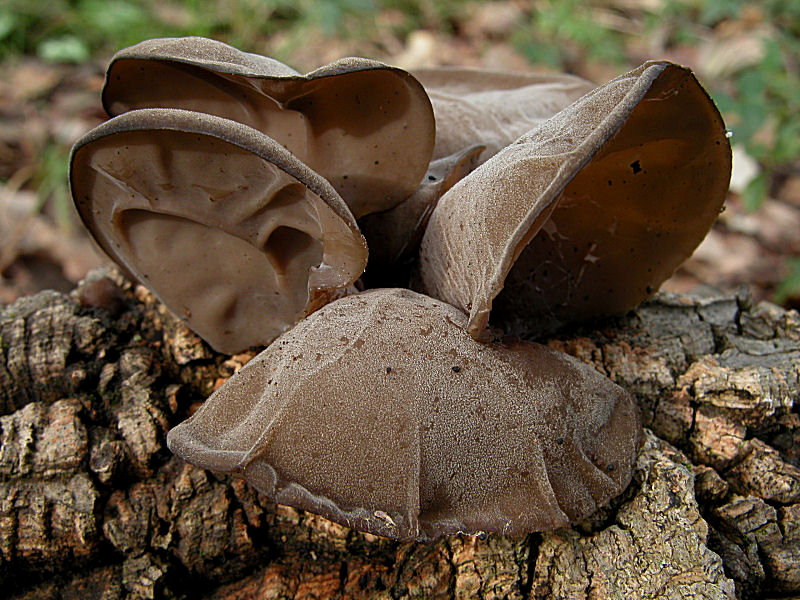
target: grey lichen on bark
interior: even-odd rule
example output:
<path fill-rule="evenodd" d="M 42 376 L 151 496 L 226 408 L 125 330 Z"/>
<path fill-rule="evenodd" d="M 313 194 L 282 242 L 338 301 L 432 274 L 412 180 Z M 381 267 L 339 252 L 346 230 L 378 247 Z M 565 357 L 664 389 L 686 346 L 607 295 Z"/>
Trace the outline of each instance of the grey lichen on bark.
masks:
<path fill-rule="evenodd" d="M 619 499 L 573 528 L 516 539 L 493 535 L 486 539 L 452 536 L 428 544 L 400 543 L 354 532 L 316 516 L 273 504 L 239 480 L 204 471 L 171 456 L 165 446 L 165 434 L 254 354 L 231 356 L 215 354 L 142 288 L 134 288 L 113 272 L 98 272 L 68 296 L 46 291 L 0 310 L 0 589 L 10 598 L 394 598 L 768 598 L 800 592 L 800 416 L 797 409 L 800 374 L 800 317 L 768 304 L 751 305 L 746 295 L 699 298 L 661 295 L 623 318 L 574 331 L 548 343 L 591 364 L 637 396 L 648 431 L 631 486 Z"/>
<path fill-rule="evenodd" d="M 613 518 L 613 522 L 592 536 L 584 536 L 573 530 L 544 535 L 539 549 L 533 586 L 533 598 L 621 597 L 652 598 L 666 590 L 669 598 L 699 598 L 718 599 L 735 598 L 735 584 L 724 574 L 722 559 L 707 547 L 708 525 L 701 515 L 694 491 L 694 476 L 688 459 L 649 431 L 636 468 L 634 486 L 639 489 L 630 500 L 621 504 Z"/>

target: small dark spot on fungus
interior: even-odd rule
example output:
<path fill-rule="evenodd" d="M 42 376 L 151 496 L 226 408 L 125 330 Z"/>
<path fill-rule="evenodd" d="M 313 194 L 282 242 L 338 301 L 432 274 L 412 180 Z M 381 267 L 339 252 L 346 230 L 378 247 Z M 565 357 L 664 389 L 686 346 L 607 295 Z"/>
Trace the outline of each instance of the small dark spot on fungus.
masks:
<path fill-rule="evenodd" d="M 642 170 L 639 159 L 630 164 L 633 174 L 637 174 L 642 171 Z"/>
<path fill-rule="evenodd" d="M 460 372 L 461 371 L 461 367 L 457 365 L 455 365 L 451 367 L 451 370 L 456 373 Z"/>
<path fill-rule="evenodd" d="M 564 443 L 564 438 L 559 436 L 559 437 L 556 438 L 556 443 L 560 445 Z"/>
<path fill-rule="evenodd" d="M 388 365 L 385 370 L 387 374 L 391 373 L 392 371 L 392 367 L 388 367 Z"/>
<path fill-rule="evenodd" d="M 614 463 L 609 463 L 606 468 L 608 472 L 613 472 L 615 469 L 616 468 Z"/>

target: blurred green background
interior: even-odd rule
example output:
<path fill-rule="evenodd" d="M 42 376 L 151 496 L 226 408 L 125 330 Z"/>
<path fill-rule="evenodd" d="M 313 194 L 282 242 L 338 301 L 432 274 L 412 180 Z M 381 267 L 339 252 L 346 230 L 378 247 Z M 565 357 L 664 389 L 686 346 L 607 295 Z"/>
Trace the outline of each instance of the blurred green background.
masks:
<path fill-rule="evenodd" d="M 600 83 L 651 58 L 666 58 L 692 67 L 717 103 L 731 131 L 737 165 L 733 190 L 744 209 L 757 211 L 769 197 L 780 196 L 787 182 L 800 182 L 800 7 L 798 0 L 764 0 L 758 3 L 741 0 L 555 0 L 478 2 L 463 0 L 78 0 L 5 0 L 0 7 L 0 58 L 7 87 L 0 113 L 17 113 L 7 105 L 19 95 L 12 77 L 20 65 L 40 78 L 43 69 L 31 66 L 31 60 L 58 68 L 58 84 L 36 86 L 22 97 L 28 110 L 55 111 L 53 86 L 71 85 L 88 89 L 95 100 L 84 108 L 74 106 L 79 100 L 63 101 L 66 119 L 82 113 L 84 125 L 102 117 L 97 111 L 103 70 L 114 51 L 144 39 L 162 36 L 202 35 L 225 41 L 244 50 L 273 56 L 303 71 L 343 55 L 365 55 L 410 68 L 440 63 L 573 72 Z M 30 161 L 20 166 L 13 142 L 0 159 L 0 183 L 36 188 L 38 200 L 65 229 L 71 227 L 65 178 L 68 150 L 82 126 L 77 123 L 68 131 L 49 130 L 30 144 Z M 800 292 L 800 263 L 793 248 L 787 248 L 781 280 L 773 291 L 778 302 Z"/>

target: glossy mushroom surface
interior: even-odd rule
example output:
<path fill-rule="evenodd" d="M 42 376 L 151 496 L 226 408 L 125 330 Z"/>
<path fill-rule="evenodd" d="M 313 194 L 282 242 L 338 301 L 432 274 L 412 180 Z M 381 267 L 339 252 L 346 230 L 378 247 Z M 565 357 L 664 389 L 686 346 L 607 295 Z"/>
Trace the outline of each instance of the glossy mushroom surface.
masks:
<path fill-rule="evenodd" d="M 350 527 L 387 537 L 422 540 L 456 532 L 517 534 L 558 528 L 585 517 L 627 487 L 642 433 L 635 404 L 623 389 L 578 360 L 535 343 L 479 344 L 466 333 L 466 316 L 458 309 L 407 289 L 378 289 L 340 299 L 315 312 L 269 346 L 208 399 L 192 417 L 169 432 L 169 449 L 193 464 L 213 470 L 239 474 L 274 501 L 310 511 Z"/>
<path fill-rule="evenodd" d="M 435 127 L 430 103 L 421 85 L 406 71 L 364 58 L 344 58 L 304 75 L 273 59 L 240 51 L 223 43 L 200 37 L 150 39 L 116 53 L 108 70 L 103 95 L 103 103 L 110 116 L 141 108 L 176 108 L 203 112 L 235 120 L 268 134 L 329 182 L 345 200 L 356 218 L 392 207 L 413 193 L 427 169 L 433 147 Z"/>
<path fill-rule="evenodd" d="M 108 121 L 85 135 L 72 150 L 70 176 L 72 195 L 81 218 L 102 249 L 132 276 L 152 290 L 161 301 L 218 351 L 233 352 L 255 345 L 266 345 L 310 311 L 345 292 L 366 266 L 367 248 L 351 213 L 331 185 L 266 135 L 240 123 L 205 114 L 169 109 L 151 109 L 131 112 Z"/>
<path fill-rule="evenodd" d="M 490 312 L 493 322 L 519 335 L 540 335 L 576 321 L 623 313 L 653 294 L 703 239 L 722 207 L 730 176 L 731 156 L 724 125 L 715 106 L 689 70 L 666 62 L 648 63 L 600 87 L 521 137 L 462 180 L 441 198 L 430 219 L 420 250 L 419 277 L 423 291 L 465 310 L 470 316 L 469 330 L 477 339 L 486 339 Z"/>
<path fill-rule="evenodd" d="M 480 162 L 485 161 L 540 123 L 552 116 L 596 87 L 590 82 L 576 76 L 564 74 L 515 73 L 481 69 L 454 67 L 415 70 L 414 75 L 424 87 L 431 100 L 436 121 L 436 142 L 433 156 L 434 160 L 450 156 L 477 144 L 485 146 Z"/>

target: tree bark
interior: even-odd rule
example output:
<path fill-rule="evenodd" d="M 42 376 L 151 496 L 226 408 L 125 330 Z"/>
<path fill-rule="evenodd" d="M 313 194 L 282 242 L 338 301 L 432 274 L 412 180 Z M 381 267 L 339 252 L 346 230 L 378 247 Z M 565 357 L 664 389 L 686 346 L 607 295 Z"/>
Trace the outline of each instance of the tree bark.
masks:
<path fill-rule="evenodd" d="M 264 598 L 518 598 L 522 599 L 767 598 L 800 593 L 800 385 L 800 316 L 768 304 L 751 305 L 746 294 L 697 298 L 661 294 L 626 317 L 550 341 L 552 345 L 589 363 L 637 396 L 647 431 L 631 486 L 622 496 L 576 527 L 519 539 L 491 535 L 484 539 L 454 536 L 426 544 L 400 543 L 354 532 L 316 516 L 273 504 L 239 480 L 200 470 L 170 455 L 165 445 L 165 433 L 253 355 L 223 356 L 213 352 L 148 294 L 111 271 L 94 273 L 70 295 L 44 291 L 0 310 L 0 569 L 1 596 L 20 599 L 210 598 L 221 600 Z"/>

